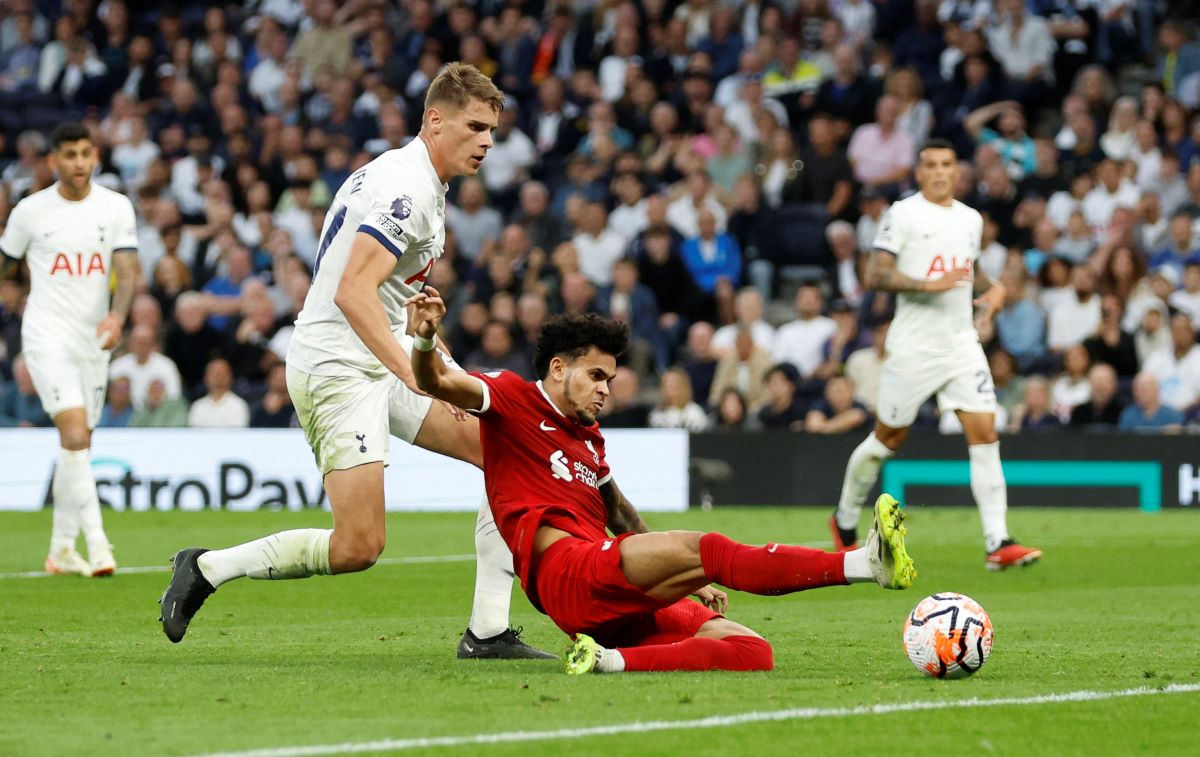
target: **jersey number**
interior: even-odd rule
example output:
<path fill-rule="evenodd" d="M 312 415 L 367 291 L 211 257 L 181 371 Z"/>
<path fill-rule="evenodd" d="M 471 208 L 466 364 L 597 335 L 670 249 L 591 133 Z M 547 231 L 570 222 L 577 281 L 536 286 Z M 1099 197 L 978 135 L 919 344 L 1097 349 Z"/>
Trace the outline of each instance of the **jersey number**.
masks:
<path fill-rule="evenodd" d="M 313 274 L 314 279 L 319 269 L 323 257 L 344 223 L 347 212 L 347 207 L 343 206 L 338 209 L 330 223 L 319 245 L 318 251 L 314 261 Z"/>
<path fill-rule="evenodd" d="M 991 384 L 991 377 L 989 371 L 980 370 L 975 372 L 978 380 L 977 392 L 981 394 L 986 394 L 993 393 L 994 390 Z"/>

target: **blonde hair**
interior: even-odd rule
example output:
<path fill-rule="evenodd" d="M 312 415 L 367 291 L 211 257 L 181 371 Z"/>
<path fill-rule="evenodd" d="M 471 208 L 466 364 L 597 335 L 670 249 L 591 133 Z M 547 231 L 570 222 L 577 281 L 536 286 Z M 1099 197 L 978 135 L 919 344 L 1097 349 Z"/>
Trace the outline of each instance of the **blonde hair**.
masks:
<path fill-rule="evenodd" d="M 472 100 L 479 100 L 487 104 L 498 114 L 503 108 L 505 96 L 489 78 L 472 65 L 459 62 L 451 62 L 434 79 L 427 92 L 424 105 L 425 110 L 444 104 L 460 109 L 466 108 Z"/>

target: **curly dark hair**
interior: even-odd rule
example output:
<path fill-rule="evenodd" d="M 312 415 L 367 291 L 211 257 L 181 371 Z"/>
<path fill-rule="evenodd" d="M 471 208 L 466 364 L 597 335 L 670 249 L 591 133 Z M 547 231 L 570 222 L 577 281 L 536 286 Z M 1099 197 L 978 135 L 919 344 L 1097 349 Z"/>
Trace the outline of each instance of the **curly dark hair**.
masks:
<path fill-rule="evenodd" d="M 556 356 L 568 361 L 581 357 L 594 347 L 601 352 L 618 357 L 628 349 L 629 330 L 627 325 L 595 314 L 565 314 L 551 317 L 541 326 L 534 356 L 534 366 L 538 378 L 545 378 L 548 373 L 550 362 Z"/>

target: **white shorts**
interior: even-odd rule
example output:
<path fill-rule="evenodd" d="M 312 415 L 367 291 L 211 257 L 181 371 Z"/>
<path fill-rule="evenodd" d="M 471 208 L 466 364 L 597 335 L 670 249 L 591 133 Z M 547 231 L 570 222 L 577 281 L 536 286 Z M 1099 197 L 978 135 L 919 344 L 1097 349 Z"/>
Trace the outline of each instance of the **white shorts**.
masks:
<path fill-rule="evenodd" d="M 379 379 L 356 377 L 332 377 L 312 375 L 288 365 L 287 384 L 298 418 L 322 476 L 333 470 L 342 470 L 369 463 L 388 460 L 389 434 L 410 444 L 414 442 L 433 403 L 432 398 L 414 392 L 391 373 Z M 412 337 L 403 337 L 400 344 L 411 354 Z M 443 355 L 448 365 L 457 370 L 462 370 L 452 359 Z"/>
<path fill-rule="evenodd" d="M 959 411 L 978 413 L 995 413 L 996 399 L 989 366 L 981 346 L 975 345 L 973 349 L 949 356 L 931 358 L 926 355 L 888 355 L 883 365 L 876 411 L 878 422 L 894 428 L 905 428 L 912 425 L 922 404 L 936 392 L 940 412 Z"/>
<path fill-rule="evenodd" d="M 79 358 L 27 350 L 24 354 L 27 367 L 45 411 L 52 418 L 62 411 L 74 408 L 84 408 L 86 415 L 86 421 L 89 429 L 94 429 L 102 414 L 108 380 L 109 352 L 98 352 L 93 358 Z"/>

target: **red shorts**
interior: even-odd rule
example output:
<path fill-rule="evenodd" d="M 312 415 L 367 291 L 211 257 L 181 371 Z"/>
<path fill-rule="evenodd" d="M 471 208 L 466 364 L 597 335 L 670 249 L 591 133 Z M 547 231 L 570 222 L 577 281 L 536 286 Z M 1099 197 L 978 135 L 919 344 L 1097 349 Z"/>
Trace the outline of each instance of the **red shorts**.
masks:
<path fill-rule="evenodd" d="M 610 647 L 639 645 L 652 637 L 666 637 L 658 640 L 663 643 L 693 636 L 706 621 L 723 616 L 688 598 L 674 601 L 656 599 L 628 582 L 621 568 L 619 543 L 633 534 L 624 535 L 596 542 L 568 536 L 556 542 L 541 555 L 537 563 L 535 577 L 539 602 L 543 611 L 566 633 L 572 637 L 581 632 L 593 636 L 600 644 Z"/>

